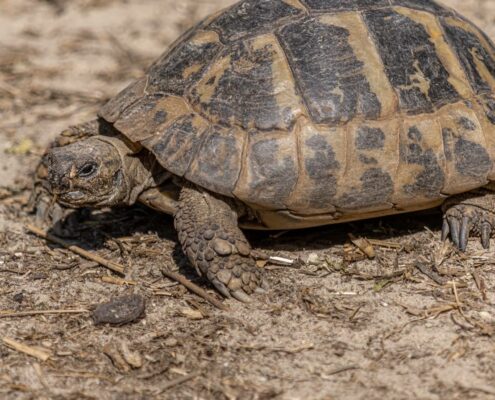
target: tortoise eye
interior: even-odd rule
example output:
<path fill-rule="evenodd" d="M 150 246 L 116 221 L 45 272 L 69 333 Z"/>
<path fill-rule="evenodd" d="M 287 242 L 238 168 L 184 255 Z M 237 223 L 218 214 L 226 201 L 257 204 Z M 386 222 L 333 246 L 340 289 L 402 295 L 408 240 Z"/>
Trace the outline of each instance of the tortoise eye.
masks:
<path fill-rule="evenodd" d="M 95 174 L 95 173 L 97 170 L 97 164 L 92 162 L 93 163 L 88 163 L 84 165 L 79 169 L 78 174 L 79 177 L 86 178 L 90 177 Z"/>

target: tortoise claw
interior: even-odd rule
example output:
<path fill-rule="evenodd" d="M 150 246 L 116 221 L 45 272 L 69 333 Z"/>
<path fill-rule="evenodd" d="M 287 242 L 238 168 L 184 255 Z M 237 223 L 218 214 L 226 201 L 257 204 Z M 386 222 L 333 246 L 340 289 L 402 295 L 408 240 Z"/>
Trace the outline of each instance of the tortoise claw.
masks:
<path fill-rule="evenodd" d="M 481 240 L 483 248 L 487 250 L 490 248 L 490 238 L 492 230 L 492 228 L 491 224 L 486 221 L 482 223 L 481 230 Z"/>
<path fill-rule="evenodd" d="M 446 217 L 444 217 L 443 222 L 441 238 L 442 242 L 445 242 L 447 239 L 450 232 L 449 222 L 448 222 Z"/>
<path fill-rule="evenodd" d="M 231 293 L 232 297 L 233 297 L 239 301 L 243 302 L 244 303 L 250 303 L 251 301 L 251 297 L 244 292 L 244 291 L 240 289 L 241 290 L 232 291 Z"/>
<path fill-rule="evenodd" d="M 453 242 L 455 246 L 459 248 L 460 240 L 460 227 L 458 219 L 454 217 L 450 217 L 449 220 L 449 224 L 451 233 L 451 237 Z"/>
<path fill-rule="evenodd" d="M 209 280 L 211 281 L 211 282 L 214 286 L 223 296 L 227 298 L 231 298 L 232 297 L 231 293 L 227 287 L 221 282 L 218 279 L 214 278 Z"/>
<path fill-rule="evenodd" d="M 495 224 L 494 213 L 483 208 L 473 205 L 457 204 L 446 209 L 442 230 L 442 239 L 446 239 L 450 234 L 452 241 L 457 248 L 462 252 L 466 251 L 471 232 L 481 235 L 481 243 L 484 249 L 488 249 L 490 245 L 490 238 Z"/>
<path fill-rule="evenodd" d="M 459 247 L 460 251 L 465 252 L 467 245 L 469 237 L 470 229 L 470 219 L 469 217 L 465 215 L 462 219 L 460 232 L 459 235 Z"/>

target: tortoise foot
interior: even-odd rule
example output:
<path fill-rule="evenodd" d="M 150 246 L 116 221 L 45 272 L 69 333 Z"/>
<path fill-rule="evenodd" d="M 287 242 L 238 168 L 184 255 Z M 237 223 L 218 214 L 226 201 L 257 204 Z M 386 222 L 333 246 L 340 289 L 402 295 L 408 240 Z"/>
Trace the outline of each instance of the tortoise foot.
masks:
<path fill-rule="evenodd" d="M 262 276 L 262 271 L 256 265 L 255 256 L 247 240 L 237 224 L 237 213 L 227 199 L 216 196 L 191 185 L 182 189 L 176 213 L 174 217 L 175 224 L 183 251 L 199 274 L 206 277 L 222 295 L 228 298 L 232 297 L 243 302 L 249 302 L 252 294 L 260 290 L 267 289 L 267 285 Z"/>
<path fill-rule="evenodd" d="M 470 235 L 480 236 L 483 248 L 488 249 L 490 246 L 490 240 L 493 229 L 495 226 L 495 213 L 474 204 L 461 204 L 451 205 L 444 213 L 442 232 L 442 240 L 445 241 L 450 236 L 454 244 L 459 250 L 465 252 Z"/>
<path fill-rule="evenodd" d="M 242 302 L 250 302 L 252 294 L 262 289 L 267 289 L 267 285 L 262 276 L 261 271 L 257 268 L 253 259 L 248 257 L 244 257 L 237 254 L 221 258 L 219 257 L 208 265 L 206 269 L 206 276 L 220 293 L 228 298 L 232 297 Z"/>

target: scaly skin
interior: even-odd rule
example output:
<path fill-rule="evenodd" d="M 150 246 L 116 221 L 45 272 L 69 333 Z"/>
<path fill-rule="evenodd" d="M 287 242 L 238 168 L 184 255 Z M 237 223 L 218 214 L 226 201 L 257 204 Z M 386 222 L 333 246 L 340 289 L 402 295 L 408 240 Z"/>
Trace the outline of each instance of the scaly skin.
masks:
<path fill-rule="evenodd" d="M 186 185 L 181 192 L 177 211 L 174 217 L 175 223 L 182 249 L 199 274 L 207 277 L 218 290 L 226 297 L 232 297 L 245 302 L 249 301 L 249 296 L 259 288 L 266 288 L 266 284 L 263 280 L 261 272 L 256 266 L 255 260 L 250 246 L 244 235 L 238 226 L 238 214 L 227 199 L 219 197 L 191 185 Z"/>
<path fill-rule="evenodd" d="M 442 233 L 442 240 L 446 240 L 450 233 L 454 245 L 462 251 L 466 250 L 470 233 L 473 233 L 481 236 L 481 241 L 484 248 L 488 249 L 490 245 L 490 238 L 494 227 L 495 229 L 495 193 L 488 189 L 479 189 L 474 191 L 455 196 L 447 199 L 442 208 L 444 213 L 444 219 Z"/>
<path fill-rule="evenodd" d="M 65 208 L 54 201 L 53 195 L 49 192 L 47 178 L 48 174 L 47 167 L 43 162 L 43 157 L 35 170 L 33 186 L 28 206 L 31 211 L 36 214 L 36 223 L 39 225 L 52 225 L 58 227 L 58 223 L 64 219 L 72 210 Z M 103 125 L 97 120 L 93 120 L 74 126 L 72 126 L 65 130 L 50 144 L 45 153 L 54 148 L 66 146 L 89 137 L 97 135 L 107 127 L 107 125 Z"/>

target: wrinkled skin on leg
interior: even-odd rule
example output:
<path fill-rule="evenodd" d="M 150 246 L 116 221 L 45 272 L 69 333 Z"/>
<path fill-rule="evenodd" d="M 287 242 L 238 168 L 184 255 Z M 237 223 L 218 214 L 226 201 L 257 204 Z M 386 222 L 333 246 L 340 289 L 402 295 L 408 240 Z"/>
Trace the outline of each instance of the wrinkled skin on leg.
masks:
<path fill-rule="evenodd" d="M 250 300 L 249 296 L 258 289 L 267 287 L 260 270 L 256 265 L 252 250 L 246 238 L 238 226 L 238 213 L 232 201 L 229 199 L 214 195 L 192 185 L 186 185 L 182 189 L 178 205 L 178 209 L 174 217 L 175 225 L 183 251 L 199 274 L 207 277 L 218 290 L 226 297 L 233 297 L 246 303 Z"/>
<path fill-rule="evenodd" d="M 490 245 L 490 239 L 492 232 L 495 227 L 495 192 L 490 188 L 483 188 L 477 190 L 449 198 L 443 205 L 444 219 L 442 231 L 442 240 L 446 240 L 449 234 L 454 245 L 462 251 L 466 250 L 470 234 L 481 235 L 481 242 L 484 248 L 488 249 Z"/>

